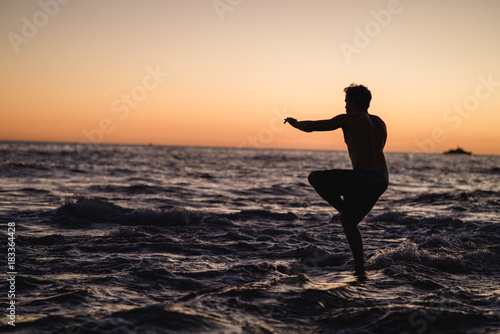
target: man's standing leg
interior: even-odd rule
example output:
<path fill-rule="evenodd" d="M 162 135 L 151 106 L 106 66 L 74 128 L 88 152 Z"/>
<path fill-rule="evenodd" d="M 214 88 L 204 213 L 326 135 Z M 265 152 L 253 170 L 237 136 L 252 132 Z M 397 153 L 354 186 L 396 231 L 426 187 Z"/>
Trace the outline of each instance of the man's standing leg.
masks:
<path fill-rule="evenodd" d="M 341 214 L 340 219 L 341 223 L 349 245 L 353 254 L 355 269 L 356 274 L 365 274 L 364 264 L 364 260 L 363 243 L 361 234 L 358 226 L 357 226 L 360 220 L 357 221 L 349 218 Z"/>
<path fill-rule="evenodd" d="M 363 240 L 358 225 L 371 210 L 382 194 L 387 188 L 388 182 L 373 181 L 358 176 L 352 184 L 351 190 L 344 197 L 344 205 L 345 209 L 342 213 L 340 217 L 344 232 L 354 257 L 355 270 L 356 274 L 365 274 L 364 263 Z"/>

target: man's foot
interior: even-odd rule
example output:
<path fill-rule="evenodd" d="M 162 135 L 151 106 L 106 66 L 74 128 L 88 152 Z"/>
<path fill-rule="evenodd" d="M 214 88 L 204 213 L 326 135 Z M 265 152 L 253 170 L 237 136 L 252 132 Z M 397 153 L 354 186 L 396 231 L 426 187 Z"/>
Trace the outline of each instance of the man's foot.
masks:
<path fill-rule="evenodd" d="M 364 282 L 368 279 L 367 275 L 365 271 L 359 271 L 361 272 L 355 271 L 354 275 L 355 275 L 357 282 Z"/>
<path fill-rule="evenodd" d="M 366 272 L 364 266 L 365 265 L 355 265 L 355 275 L 358 276 L 366 276 Z"/>

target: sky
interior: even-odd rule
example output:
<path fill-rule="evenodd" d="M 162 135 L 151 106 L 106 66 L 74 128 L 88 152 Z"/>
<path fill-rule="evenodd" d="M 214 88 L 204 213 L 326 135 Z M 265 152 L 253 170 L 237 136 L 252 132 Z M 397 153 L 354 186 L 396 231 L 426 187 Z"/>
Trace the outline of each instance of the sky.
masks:
<path fill-rule="evenodd" d="M 93 144 L 114 143 L 345 150 L 341 130 L 322 133 L 304 133 L 282 123 L 285 116 L 302 120 L 328 119 L 345 111 L 343 88 L 354 82 L 369 87 L 373 96 L 369 112 L 380 116 L 388 126 L 386 151 L 437 153 L 459 146 L 476 154 L 500 154 L 500 44 L 498 40 L 500 29 L 500 2 L 495 0 L 391 0 L 387 1 L 285 0 L 35 0 L 0 1 L 0 64 L 1 68 L 0 121 L 0 140 L 77 142 Z"/>

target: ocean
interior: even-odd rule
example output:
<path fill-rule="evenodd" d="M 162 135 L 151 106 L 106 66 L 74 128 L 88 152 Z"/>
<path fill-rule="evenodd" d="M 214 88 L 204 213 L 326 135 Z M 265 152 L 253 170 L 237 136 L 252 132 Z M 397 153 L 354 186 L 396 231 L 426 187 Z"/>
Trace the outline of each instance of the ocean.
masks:
<path fill-rule="evenodd" d="M 367 277 L 354 276 L 352 256 L 335 211 L 314 192 L 306 177 L 313 170 L 351 167 L 347 152 L 221 148 L 112 145 L 0 142 L 0 210 L 3 254 L 1 300 L 3 312 L 0 332 L 35 333 L 446 333 L 500 333 L 500 157 L 406 153 L 386 153 L 390 174 L 390 186 L 360 226 L 364 241 Z"/>

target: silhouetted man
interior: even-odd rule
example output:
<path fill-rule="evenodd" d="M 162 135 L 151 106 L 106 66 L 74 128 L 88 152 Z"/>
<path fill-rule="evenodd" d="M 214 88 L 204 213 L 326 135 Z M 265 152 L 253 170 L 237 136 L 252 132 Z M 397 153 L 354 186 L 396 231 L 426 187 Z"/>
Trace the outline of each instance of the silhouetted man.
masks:
<path fill-rule="evenodd" d="M 356 274 L 364 274 L 364 265 L 363 246 L 361 234 L 357 225 L 370 211 L 388 186 L 388 171 L 383 151 L 386 141 L 387 135 L 385 123 L 378 117 L 368 113 L 371 97 L 371 93 L 365 86 L 352 84 L 343 90 L 346 95 L 345 102 L 346 114 L 340 114 L 328 120 L 310 121 L 298 121 L 293 118 L 288 118 L 284 121 L 300 130 L 307 132 L 318 131 L 329 131 L 342 128 L 353 170 L 336 170 L 314 171 L 309 175 L 308 180 L 319 195 L 340 212 L 340 220 L 345 234 L 353 254 Z"/>

